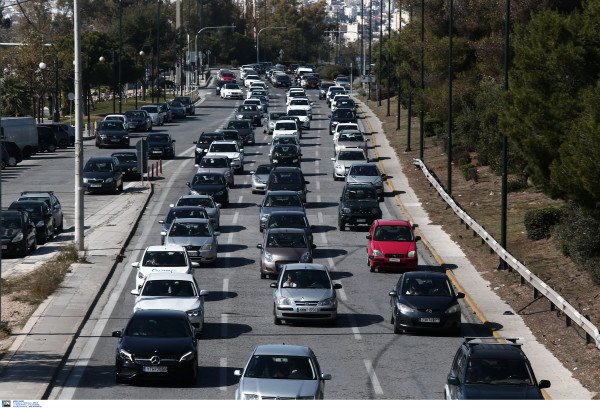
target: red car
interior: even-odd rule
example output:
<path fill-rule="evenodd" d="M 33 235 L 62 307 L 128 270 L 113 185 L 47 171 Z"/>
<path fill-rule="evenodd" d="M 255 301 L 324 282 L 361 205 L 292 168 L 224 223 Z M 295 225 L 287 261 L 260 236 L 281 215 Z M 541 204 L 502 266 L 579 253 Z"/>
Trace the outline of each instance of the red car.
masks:
<path fill-rule="evenodd" d="M 381 269 L 392 269 L 417 270 L 418 266 L 418 256 L 416 242 L 421 238 L 413 233 L 416 226 L 411 225 L 409 221 L 377 219 L 373 222 L 370 228 L 367 245 L 368 263 L 371 272 Z"/>
<path fill-rule="evenodd" d="M 220 76 L 219 80 L 224 81 L 235 81 L 235 76 L 233 72 L 225 71 L 221 73 Z"/>

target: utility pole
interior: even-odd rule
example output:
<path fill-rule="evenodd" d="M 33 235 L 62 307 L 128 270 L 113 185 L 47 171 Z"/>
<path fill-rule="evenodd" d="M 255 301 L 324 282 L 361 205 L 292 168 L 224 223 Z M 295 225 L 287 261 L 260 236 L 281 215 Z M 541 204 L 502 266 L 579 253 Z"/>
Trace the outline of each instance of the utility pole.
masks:
<path fill-rule="evenodd" d="M 74 69 L 75 105 L 75 206 L 75 241 L 79 252 L 85 250 L 84 239 L 84 203 L 83 172 L 83 145 L 82 128 L 83 124 L 82 103 L 82 75 L 81 52 L 81 26 L 79 6 L 79 0 L 74 0 L 73 10 L 74 32 L 74 59 L 75 65 Z"/>

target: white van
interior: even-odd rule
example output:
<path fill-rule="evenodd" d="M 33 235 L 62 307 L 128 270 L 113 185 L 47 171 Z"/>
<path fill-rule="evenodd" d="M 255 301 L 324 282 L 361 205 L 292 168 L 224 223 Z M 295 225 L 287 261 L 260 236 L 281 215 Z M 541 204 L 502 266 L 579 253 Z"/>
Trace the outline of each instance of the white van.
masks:
<path fill-rule="evenodd" d="M 38 134 L 35 117 L 2 117 L 1 120 L 0 135 L 0 139 L 14 142 L 21 149 L 24 159 L 28 159 L 38 151 Z"/>

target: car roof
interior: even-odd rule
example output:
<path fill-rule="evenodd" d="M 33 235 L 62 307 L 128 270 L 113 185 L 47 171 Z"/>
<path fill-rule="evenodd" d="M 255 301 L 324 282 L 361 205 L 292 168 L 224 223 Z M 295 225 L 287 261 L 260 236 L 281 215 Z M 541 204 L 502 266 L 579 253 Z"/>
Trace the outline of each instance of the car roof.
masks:
<path fill-rule="evenodd" d="M 267 230 L 270 233 L 275 233 L 296 234 L 300 234 L 305 235 L 305 233 L 306 233 L 304 228 L 271 228 Z"/>
<path fill-rule="evenodd" d="M 103 162 L 110 161 L 108 162 L 113 162 L 113 158 L 110 156 L 93 156 L 88 159 L 88 162 L 97 162 L 95 161 Z"/>
<path fill-rule="evenodd" d="M 297 168 L 299 167 L 294 167 L 278 166 L 280 167 L 276 167 L 271 171 L 276 172 L 297 172 L 302 173 L 301 169 Z M 295 145 L 290 145 L 293 146 L 297 146 Z"/>
<path fill-rule="evenodd" d="M 298 196 L 298 194 L 296 191 L 278 190 L 271 190 L 266 192 L 267 195 L 293 195 Z"/>
<path fill-rule="evenodd" d="M 465 342 L 464 345 L 470 349 L 470 354 L 471 358 L 492 358 L 515 359 L 522 359 L 526 358 L 519 345 L 510 343 L 481 343 Z"/>
<path fill-rule="evenodd" d="M 189 209 L 205 210 L 205 208 L 201 206 L 174 206 L 169 208 L 169 213 L 170 211 L 179 210 L 191 210 Z M 194 195 L 193 197 L 198 197 L 198 195 Z M 190 197 L 192 196 L 187 196 Z"/>
<path fill-rule="evenodd" d="M 154 280 L 176 280 L 183 281 L 181 280 L 193 282 L 195 278 L 190 274 L 175 274 L 168 272 L 153 272 L 148 274 L 145 281 Z"/>
<path fill-rule="evenodd" d="M 272 344 L 268 345 L 260 345 L 255 348 L 253 355 L 279 355 L 300 356 L 309 357 L 311 353 L 309 348 L 305 346 L 301 346 L 280 344 Z"/>
<path fill-rule="evenodd" d="M 157 252 L 164 251 L 164 252 L 171 251 L 186 251 L 184 247 L 177 245 L 158 245 L 154 246 L 148 246 L 145 251 L 153 251 Z"/>
<path fill-rule="evenodd" d="M 211 222 L 209 219 L 197 218 L 177 218 L 173 220 L 173 224 L 176 223 L 192 223 L 203 224 L 207 224 Z M 186 208 L 190 208 L 188 207 L 183 207 Z"/>
<path fill-rule="evenodd" d="M 285 264 L 285 269 L 289 271 L 290 270 L 313 270 L 328 271 L 327 267 L 321 264 L 309 263 L 295 263 L 291 264 Z"/>
<path fill-rule="evenodd" d="M 144 317 L 146 318 L 155 316 L 156 317 L 170 318 L 177 319 L 183 319 L 188 320 L 187 314 L 184 311 L 165 309 L 143 309 L 135 311 L 131 318 L 132 319 L 136 317 Z M 182 275 L 181 273 L 176 275 Z"/>
<path fill-rule="evenodd" d="M 372 184 L 368 183 L 358 183 L 354 184 L 345 184 L 344 189 L 348 188 L 352 188 L 371 189 L 375 189 L 375 188 Z"/>
<path fill-rule="evenodd" d="M 279 211 L 275 211 L 271 213 L 271 217 L 273 217 L 275 215 L 289 216 L 296 215 L 300 215 L 306 217 L 306 215 L 305 213 L 301 211 L 281 210 Z"/>
<path fill-rule="evenodd" d="M 380 219 L 374 221 L 378 225 L 402 225 L 411 226 L 411 224 L 409 221 L 403 220 Z"/>
<path fill-rule="evenodd" d="M 188 195 L 183 195 L 178 198 L 177 201 L 184 198 L 213 198 L 212 196 L 205 194 L 199 194 L 195 195 L 187 194 Z M 183 208 L 186 207 L 190 207 L 188 206 L 179 206 Z"/>

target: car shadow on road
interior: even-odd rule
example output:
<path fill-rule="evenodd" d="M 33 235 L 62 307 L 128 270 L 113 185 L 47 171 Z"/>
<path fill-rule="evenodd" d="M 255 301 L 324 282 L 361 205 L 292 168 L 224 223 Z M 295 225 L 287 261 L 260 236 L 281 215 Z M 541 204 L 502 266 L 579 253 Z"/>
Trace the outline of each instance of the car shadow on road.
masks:
<path fill-rule="evenodd" d="M 246 227 L 239 225 L 221 225 L 219 231 L 222 234 L 232 233 L 236 233 L 241 231 L 246 230 Z"/>
<path fill-rule="evenodd" d="M 247 245 L 233 244 L 219 244 L 219 246 L 218 250 L 219 254 L 232 253 L 241 250 L 246 249 L 249 247 Z"/>
<path fill-rule="evenodd" d="M 232 339 L 237 338 L 244 334 L 248 333 L 252 331 L 252 327 L 248 325 L 244 324 L 233 323 L 211 322 L 206 322 L 203 337 L 204 340 L 217 339 Z M 232 315 L 231 313 L 227 315 Z"/>

